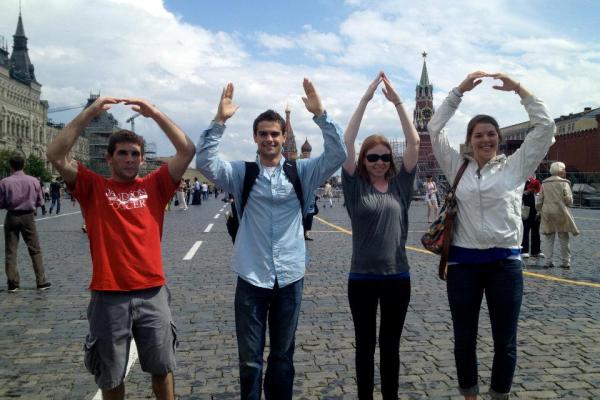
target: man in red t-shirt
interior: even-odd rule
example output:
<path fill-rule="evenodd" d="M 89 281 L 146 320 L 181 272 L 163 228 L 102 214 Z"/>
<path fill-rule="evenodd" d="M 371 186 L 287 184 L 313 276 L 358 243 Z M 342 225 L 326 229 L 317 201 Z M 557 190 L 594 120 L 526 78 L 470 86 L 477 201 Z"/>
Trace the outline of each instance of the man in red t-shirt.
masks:
<path fill-rule="evenodd" d="M 152 374 L 152 386 L 157 399 L 174 399 L 174 378 L 176 334 L 169 306 L 170 295 L 164 276 L 160 244 L 165 208 L 195 153 L 195 145 L 169 118 L 154 106 L 141 99 L 98 98 L 63 129 L 48 147 L 47 157 L 62 176 L 72 194 L 80 203 L 87 227 L 93 267 L 92 279 L 90 284 L 91 300 L 87 312 L 90 330 L 85 343 L 85 365 L 94 377 L 105 399 L 123 399 L 125 391 L 123 380 L 125 376 L 131 340 L 135 340 L 142 369 Z M 122 130 L 110 135 L 106 157 L 112 174 L 107 180 L 69 157 L 69 153 L 81 133 L 91 120 L 118 103 L 129 105 L 143 116 L 151 118 L 160 126 L 175 147 L 177 153 L 166 164 L 143 178 L 137 177 L 144 158 L 144 139 L 133 132 Z"/>

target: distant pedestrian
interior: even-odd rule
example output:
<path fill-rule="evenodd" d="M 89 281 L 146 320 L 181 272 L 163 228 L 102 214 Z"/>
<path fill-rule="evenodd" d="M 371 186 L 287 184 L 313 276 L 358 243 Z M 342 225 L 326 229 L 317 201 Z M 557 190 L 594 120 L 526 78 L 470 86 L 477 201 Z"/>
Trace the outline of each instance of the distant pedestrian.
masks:
<path fill-rule="evenodd" d="M 566 178 L 566 168 L 564 163 L 560 162 L 553 162 L 550 167 L 550 172 L 552 176 L 544 180 L 542 184 L 542 190 L 539 196 L 537 207 L 538 211 L 541 211 L 541 223 L 540 230 L 545 239 L 546 264 L 546 268 L 554 267 L 553 260 L 555 236 L 558 236 L 560 252 L 560 266 L 568 270 L 571 266 L 571 257 L 569 233 L 575 236 L 580 234 L 569 208 L 573 205 L 573 197 L 569 181 Z"/>
<path fill-rule="evenodd" d="M 356 376 L 359 400 L 373 399 L 375 363 L 374 359 L 376 346 L 379 341 L 381 391 L 383 400 L 398 400 L 400 361 L 400 340 L 410 299 L 411 285 L 408 261 L 405 248 L 408 229 L 408 212 L 411 202 L 420 142 L 418 134 L 398 95 L 384 73 L 380 72 L 367 89 L 351 118 L 345 133 L 345 141 L 348 155 L 342 169 L 342 180 L 345 202 L 352 228 L 352 259 L 348 282 L 348 298 L 355 330 Z M 406 147 L 401 165 L 395 166 L 390 143 L 382 135 L 370 135 L 363 141 L 357 161 L 355 154 L 355 142 L 366 107 L 380 84 L 384 85 L 383 92 L 388 101 L 393 104 L 405 135 Z M 377 335 L 377 320 L 378 308 L 380 317 L 379 335 Z"/>
<path fill-rule="evenodd" d="M 37 288 L 43 290 L 47 289 L 52 285 L 46 279 L 39 240 L 34 219 L 36 208 L 43 205 L 43 196 L 39 180 L 22 172 L 26 161 L 20 154 L 15 154 L 9 158 L 9 166 L 12 174 L 0 181 L 0 209 L 7 209 L 4 224 L 5 252 L 5 267 L 9 292 L 16 292 L 20 287 L 20 279 L 17 267 L 17 256 L 19 239 L 21 235 L 28 248 L 29 254 L 32 261 L 36 279 Z"/>
<path fill-rule="evenodd" d="M 183 210 L 187 210 L 188 209 L 185 197 L 186 186 L 185 182 L 182 181 L 178 189 L 177 190 L 176 194 L 179 205 L 179 209 Z"/>
<path fill-rule="evenodd" d="M 432 175 L 427 175 L 426 180 L 423 184 L 425 191 L 425 200 L 427 207 L 427 219 L 428 223 L 432 223 L 432 219 L 437 219 L 438 210 L 437 191 L 438 191 L 437 186 L 433 179 Z"/>
<path fill-rule="evenodd" d="M 54 207 L 56 204 L 56 214 L 60 214 L 61 204 L 61 194 L 62 184 L 59 176 L 54 180 L 56 181 L 51 182 L 50 187 L 51 205 L 49 210 L 49 214 L 51 214 Z"/>
<path fill-rule="evenodd" d="M 190 184 L 190 179 L 185 179 L 185 195 L 186 205 L 189 205 L 190 203 L 192 193 L 191 182 Z"/>
<path fill-rule="evenodd" d="M 209 195 L 208 190 L 208 184 L 205 182 L 203 182 L 201 186 L 202 193 L 203 199 L 204 200 L 208 200 Z"/>
<path fill-rule="evenodd" d="M 42 202 L 41 209 L 42 211 L 42 215 L 45 215 L 47 212 L 44 199 L 43 197 Z M 44 190 L 44 186 L 42 180 L 41 182 L 41 178 L 38 178 L 40 186 L 40 189 L 43 195 Z"/>
<path fill-rule="evenodd" d="M 312 229 L 313 219 L 314 215 L 317 215 L 319 211 L 318 207 L 317 202 L 319 198 L 318 196 L 314 195 L 312 200 L 309 204 L 306 215 L 303 219 L 303 223 L 304 239 L 308 241 L 313 241 L 309 234 Z"/>
<path fill-rule="evenodd" d="M 325 202 L 327 202 L 322 206 L 326 208 L 326 204 L 328 203 L 331 209 L 333 207 L 333 203 L 332 201 L 333 195 L 333 191 L 332 186 L 329 181 L 326 181 L 325 185 L 324 186 L 323 197 Z"/>
<path fill-rule="evenodd" d="M 522 214 L 523 226 L 523 239 L 521 245 L 521 258 L 535 257 L 534 258 L 544 257 L 544 253 L 541 252 L 540 229 L 540 213 L 537 212 L 536 207 L 536 196 L 540 193 L 541 187 L 540 181 L 535 178 L 535 175 L 531 175 L 525 184 L 524 190 L 522 198 L 523 204 L 526 215 Z"/>
<path fill-rule="evenodd" d="M 181 178 L 194 155 L 195 147 L 188 137 L 164 114 L 149 102 L 139 99 L 120 99 L 99 97 L 64 128 L 48 146 L 47 157 L 60 173 L 85 212 L 92 258 L 93 271 L 90 285 L 91 297 L 88 309 L 89 333 L 86 338 L 84 361 L 89 372 L 93 374 L 104 399 L 123 399 L 125 395 L 124 382 L 131 340 L 135 340 L 142 370 L 152 374 L 152 389 L 158 399 L 171 400 L 175 399 L 173 371 L 175 367 L 176 330 L 169 306 L 170 298 L 162 265 L 161 243 L 165 206 L 177 188 Z M 104 178 L 69 157 L 71 149 L 88 124 L 111 106 L 122 102 L 132 106 L 134 111 L 157 122 L 173 145 L 176 153 L 166 164 L 141 179 L 138 175 L 144 156 L 144 138 L 130 131 L 120 130 L 109 136 L 106 158 L 111 172 L 111 178 Z"/>
<path fill-rule="evenodd" d="M 200 182 L 199 182 L 197 177 L 194 178 L 194 179 L 192 195 L 192 205 L 201 205 L 202 201 L 202 187 Z"/>

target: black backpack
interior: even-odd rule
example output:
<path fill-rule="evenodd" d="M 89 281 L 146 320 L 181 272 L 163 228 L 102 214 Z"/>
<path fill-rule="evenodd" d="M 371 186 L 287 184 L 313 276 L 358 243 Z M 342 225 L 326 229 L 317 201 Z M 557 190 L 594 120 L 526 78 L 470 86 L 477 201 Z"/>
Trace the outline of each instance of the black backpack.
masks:
<path fill-rule="evenodd" d="M 245 171 L 241 201 L 240 206 L 240 214 L 242 214 L 246 205 L 252 188 L 259 173 L 259 165 L 255 162 L 245 162 Z M 283 171 L 284 173 L 293 185 L 297 197 L 300 203 L 301 210 L 305 209 L 304 208 L 303 191 L 297 170 L 297 165 L 295 160 L 284 160 Z M 240 223 L 236 205 L 232 203 L 231 206 L 231 212 L 226 221 L 227 230 L 234 243 Z"/>

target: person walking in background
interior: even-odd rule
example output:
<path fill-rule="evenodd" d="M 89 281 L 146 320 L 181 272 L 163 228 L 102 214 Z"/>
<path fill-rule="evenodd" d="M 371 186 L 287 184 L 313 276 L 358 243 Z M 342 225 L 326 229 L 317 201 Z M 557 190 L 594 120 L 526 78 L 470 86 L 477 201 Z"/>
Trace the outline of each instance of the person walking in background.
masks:
<path fill-rule="evenodd" d="M 55 181 L 51 182 L 50 187 L 51 205 L 49 210 L 49 214 L 51 214 L 54 207 L 56 204 L 56 214 L 60 214 L 61 202 L 60 204 L 61 196 L 61 191 L 62 185 L 60 177 L 56 177 Z"/>
<path fill-rule="evenodd" d="M 306 215 L 303 219 L 304 239 L 308 241 L 313 241 L 309 234 L 312 229 L 313 217 L 318 214 L 318 207 L 317 202 L 319 197 L 315 195 L 309 205 Z"/>
<path fill-rule="evenodd" d="M 41 204 L 42 215 L 45 215 L 47 212 L 45 204 L 45 200 L 43 196 L 44 190 L 44 186 L 42 181 L 41 178 L 38 178 L 39 184 L 40 186 L 40 190 L 42 194 L 42 206 Z"/>
<path fill-rule="evenodd" d="M 201 186 L 203 200 L 205 201 L 208 200 L 209 195 L 208 190 L 208 184 L 205 182 L 203 182 Z"/>
<path fill-rule="evenodd" d="M 328 202 L 331 209 L 333 206 L 332 197 L 333 199 L 333 191 L 332 186 L 329 181 L 326 181 L 326 182 L 324 186 L 323 197 L 326 203 L 322 206 L 325 207 Z"/>
<path fill-rule="evenodd" d="M 17 267 L 17 258 L 19 238 L 21 235 L 27 246 L 35 274 L 37 288 L 43 290 L 47 289 L 52 285 L 46 279 L 41 250 L 34 217 L 36 212 L 36 208 L 43 206 L 43 196 L 39 180 L 24 173 L 25 159 L 21 154 L 13 154 L 9 160 L 9 165 L 12 175 L 0 180 L 0 209 L 7 209 L 4 224 L 5 256 L 5 269 L 7 277 L 8 292 L 16 292 L 20 287 L 20 279 Z"/>
<path fill-rule="evenodd" d="M 579 231 L 569 209 L 573 204 L 573 197 L 569 181 L 566 178 L 566 168 L 564 163 L 560 162 L 553 162 L 550 167 L 551 176 L 543 181 L 542 188 L 536 207 L 541 213 L 541 222 L 540 231 L 545 236 L 546 268 L 550 268 L 554 267 L 553 260 L 555 236 L 558 236 L 559 242 L 561 267 L 567 269 L 571 268 L 571 259 L 569 233 L 575 236 L 579 234 Z"/>
<path fill-rule="evenodd" d="M 200 182 L 199 182 L 197 177 L 194 177 L 194 180 L 192 188 L 192 205 L 201 205 L 202 201 L 202 187 Z"/>
<path fill-rule="evenodd" d="M 182 181 L 179 186 L 176 193 L 177 199 L 179 204 L 179 209 L 183 210 L 187 210 L 188 208 L 185 197 L 186 185 L 186 183 Z"/>
<path fill-rule="evenodd" d="M 535 257 L 534 258 L 544 257 L 544 253 L 541 252 L 540 231 L 540 216 L 536 209 L 536 195 L 540 194 L 541 186 L 540 181 L 536 179 L 535 175 L 531 175 L 528 179 L 525 185 L 522 198 L 523 204 L 526 215 L 522 215 L 523 225 L 524 229 L 521 247 L 521 258 Z M 530 237 L 531 239 L 531 249 L 530 246 Z"/>
<path fill-rule="evenodd" d="M 455 193 L 458 209 L 448 260 L 447 277 L 447 290 L 454 331 L 454 350 L 460 393 L 467 399 L 476 399 L 479 392 L 478 377 L 478 365 L 476 352 L 478 324 L 482 299 L 485 294 L 489 311 L 494 347 L 494 355 L 491 374 L 490 393 L 492 399 L 509 399 L 517 358 L 517 328 L 523 293 L 522 261 L 520 255 L 523 225 L 520 213 L 522 202 L 523 183 L 535 170 L 554 141 L 555 124 L 543 102 L 534 96 L 517 81 L 504 74 L 479 71 L 470 74 L 450 93 L 428 123 L 433 152 L 444 173 L 452 182 L 461 167 L 467 163 Z M 497 120 L 488 115 L 477 115 L 468 122 L 465 144 L 469 150 L 462 155 L 450 145 L 448 137 L 443 129 L 459 106 L 463 95 L 477 86 L 487 77 L 500 80 L 502 85 L 492 86 L 495 90 L 516 92 L 529 116 L 532 129 L 516 152 L 508 157 L 497 152 L 502 138 Z"/>
<path fill-rule="evenodd" d="M 426 180 L 423 184 L 425 191 L 425 200 L 427 207 L 427 219 L 428 223 L 431 223 L 433 218 L 434 220 L 437 216 L 438 212 L 437 190 L 437 186 L 433 179 L 432 175 L 427 175 Z"/>
<path fill-rule="evenodd" d="M 352 259 L 348 283 L 348 297 L 355 329 L 356 353 L 356 371 L 359 400 L 373 399 L 374 379 L 374 354 L 377 341 L 376 324 L 378 305 L 380 305 L 380 328 L 379 332 L 381 388 L 383 400 L 398 400 L 400 358 L 399 344 L 410 299 L 411 290 L 409 268 L 405 247 L 408 230 L 408 212 L 411 202 L 420 142 L 418 134 L 398 95 L 384 73 L 380 72 L 368 88 L 353 115 L 345 132 L 345 141 L 348 156 L 342 167 L 342 179 L 345 202 L 352 226 Z M 385 97 L 393 104 L 406 138 L 406 148 L 401 166 L 395 166 L 391 147 L 385 136 L 371 135 L 364 140 L 357 161 L 355 157 L 355 142 L 366 107 L 381 82 Z"/>

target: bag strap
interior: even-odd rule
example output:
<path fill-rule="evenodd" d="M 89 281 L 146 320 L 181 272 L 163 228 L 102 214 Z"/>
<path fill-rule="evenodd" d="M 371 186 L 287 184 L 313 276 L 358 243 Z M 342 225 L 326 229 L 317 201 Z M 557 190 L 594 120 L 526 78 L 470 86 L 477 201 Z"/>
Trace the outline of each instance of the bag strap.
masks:
<path fill-rule="evenodd" d="M 302 214 L 304 209 L 304 204 L 303 191 L 300 179 L 298 173 L 296 160 L 289 160 L 285 159 L 283 167 L 283 172 L 292 183 L 298 199 L 300 203 L 300 207 Z"/>
<path fill-rule="evenodd" d="M 446 217 L 444 222 L 443 241 L 442 251 L 438 270 L 438 274 L 441 280 L 446 280 L 447 272 L 447 264 L 454 221 L 455 214 L 454 210 L 447 209 L 446 212 Z M 465 159 L 456 176 L 453 185 L 448 194 L 452 196 L 450 200 L 454 200 L 454 194 L 458 184 L 468 165 L 469 160 Z"/>
<path fill-rule="evenodd" d="M 245 162 L 245 170 L 241 202 L 239 215 L 240 221 L 244 209 L 247 203 L 249 195 L 258 175 L 260 170 L 258 164 L 255 162 Z"/>
<path fill-rule="evenodd" d="M 242 194 L 241 204 L 239 216 L 241 218 L 253 186 L 259 174 L 260 170 L 258 164 L 255 162 L 245 162 L 245 170 Z M 292 184 L 296 193 L 296 195 L 300 203 L 302 212 L 304 209 L 304 204 L 303 191 L 297 169 L 297 164 L 295 160 L 289 160 L 285 159 L 283 167 L 283 171 Z"/>

